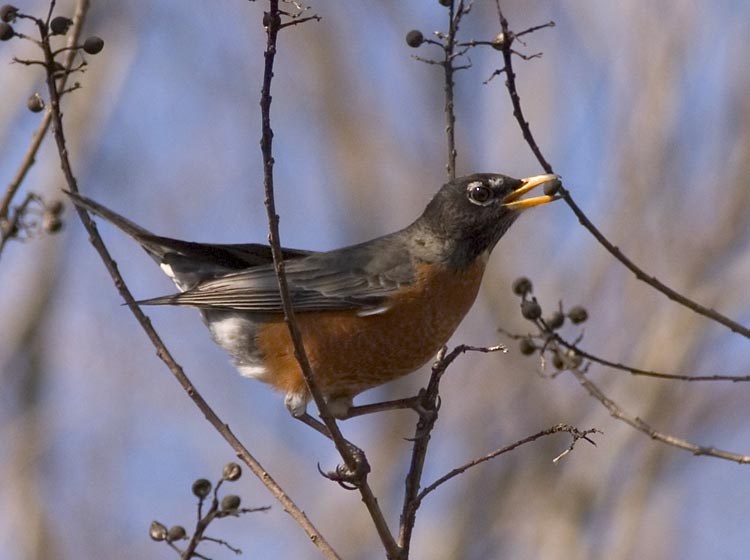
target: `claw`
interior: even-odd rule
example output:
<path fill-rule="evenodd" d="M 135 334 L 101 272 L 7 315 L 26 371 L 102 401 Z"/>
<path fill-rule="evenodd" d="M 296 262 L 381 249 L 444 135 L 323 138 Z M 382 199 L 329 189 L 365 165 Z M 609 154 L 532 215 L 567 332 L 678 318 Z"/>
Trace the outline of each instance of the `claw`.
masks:
<path fill-rule="evenodd" d="M 419 420 L 417 424 L 417 430 L 413 441 L 421 438 L 430 431 L 436 420 L 442 404 L 442 398 L 437 394 L 434 403 L 429 402 L 429 399 L 425 399 L 426 391 L 421 389 L 413 408 L 419 416 Z"/>
<path fill-rule="evenodd" d="M 352 455 L 354 459 L 354 470 L 345 465 L 338 465 L 334 471 L 324 472 L 318 463 L 318 470 L 322 476 L 337 483 L 343 488 L 349 490 L 355 490 L 361 487 L 368 474 L 372 471 L 363 451 L 352 444 L 349 444 Z"/>

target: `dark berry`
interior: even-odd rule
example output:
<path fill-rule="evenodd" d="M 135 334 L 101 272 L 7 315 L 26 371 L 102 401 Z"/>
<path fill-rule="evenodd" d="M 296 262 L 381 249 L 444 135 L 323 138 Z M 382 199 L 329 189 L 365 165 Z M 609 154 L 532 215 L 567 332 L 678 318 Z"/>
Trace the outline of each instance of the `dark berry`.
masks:
<path fill-rule="evenodd" d="M 186 536 L 186 531 L 184 527 L 177 525 L 170 528 L 167 534 L 166 539 L 168 542 L 172 542 L 184 539 Z"/>
<path fill-rule="evenodd" d="M 424 37 L 422 33 L 418 30 L 410 30 L 406 35 L 405 39 L 408 46 L 415 48 L 419 47 L 424 41 Z"/>
<path fill-rule="evenodd" d="M 212 489 L 212 485 L 210 481 L 202 478 L 195 481 L 192 486 L 192 491 L 194 495 L 200 498 L 204 498 L 208 496 Z"/>
<path fill-rule="evenodd" d="M 88 54 L 93 55 L 97 54 L 103 50 L 104 44 L 104 40 L 97 36 L 91 36 L 84 40 L 83 46 L 83 50 Z"/>
<path fill-rule="evenodd" d="M 11 22 L 15 19 L 18 12 L 18 8 L 9 4 L 7 4 L 0 7 L 0 19 L 4 22 Z"/>
<path fill-rule="evenodd" d="M 555 178 L 555 179 L 544 184 L 543 190 L 545 195 L 551 196 L 555 195 L 561 187 L 561 182 L 559 178 Z"/>
<path fill-rule="evenodd" d="M 45 106 L 44 100 L 42 98 L 39 93 L 34 93 L 27 99 L 27 106 L 29 110 L 35 113 L 39 112 L 43 110 Z"/>
<path fill-rule="evenodd" d="M 560 328 L 564 324 L 565 318 L 564 314 L 559 311 L 557 311 L 550 317 L 545 321 L 548 328 L 552 330 L 556 330 Z"/>
<path fill-rule="evenodd" d="M 49 28 L 53 35 L 62 35 L 66 34 L 68 30 L 73 23 L 72 19 L 62 16 L 57 16 L 50 21 Z"/>
<path fill-rule="evenodd" d="M 46 211 L 53 215 L 58 216 L 61 214 L 64 209 L 64 204 L 61 200 L 57 199 L 49 203 L 46 208 Z"/>
<path fill-rule="evenodd" d="M 149 530 L 149 534 L 152 540 L 157 541 L 162 541 L 167 538 L 168 532 L 165 526 L 157 521 L 153 521 L 150 526 Z"/>
<path fill-rule="evenodd" d="M 14 221 L 11 225 L 10 229 L 4 232 L 6 239 L 17 238 L 19 234 L 19 229 L 17 221 Z"/>
<path fill-rule="evenodd" d="M 524 300 L 521 305 L 521 310 L 523 317 L 529 320 L 536 320 L 540 318 L 542 313 L 541 307 L 536 301 L 532 300 Z"/>
<path fill-rule="evenodd" d="M 452 3 L 452 0 L 439 0 L 440 5 L 447 7 L 450 7 Z"/>
<path fill-rule="evenodd" d="M 583 358 L 572 350 L 568 350 L 566 354 L 569 369 L 570 368 L 577 368 L 582 364 Z"/>
<path fill-rule="evenodd" d="M 519 345 L 519 349 L 521 353 L 525 355 L 529 355 L 533 354 L 536 350 L 536 346 L 532 339 L 528 337 L 520 339 Z"/>
<path fill-rule="evenodd" d="M 231 494 L 223 497 L 221 501 L 221 509 L 225 511 L 230 510 L 235 510 L 239 508 L 241 501 L 240 497 L 236 495 L 231 495 Z"/>
<path fill-rule="evenodd" d="M 586 309 L 581 306 L 575 306 L 568 312 L 568 316 L 574 324 L 579 324 L 587 320 L 588 316 Z"/>
<path fill-rule="evenodd" d="M 15 34 L 13 29 L 11 25 L 5 22 L 0 22 L 0 41 L 6 41 L 12 38 Z"/>
<path fill-rule="evenodd" d="M 241 476 L 242 470 L 239 464 L 232 462 L 225 464 L 223 471 L 223 479 L 230 481 L 234 481 L 238 480 Z"/>
<path fill-rule="evenodd" d="M 513 293 L 519 296 L 523 296 L 532 291 L 533 287 L 532 282 L 528 278 L 524 277 L 520 277 L 513 280 L 512 287 Z"/>
<path fill-rule="evenodd" d="M 42 219 L 42 227 L 45 232 L 51 234 L 59 232 L 63 226 L 63 222 L 59 218 L 59 217 L 48 212 L 44 212 Z"/>
<path fill-rule="evenodd" d="M 555 368 L 559 370 L 562 370 L 566 368 L 564 358 L 557 352 L 556 351 L 553 355 L 552 363 Z"/>

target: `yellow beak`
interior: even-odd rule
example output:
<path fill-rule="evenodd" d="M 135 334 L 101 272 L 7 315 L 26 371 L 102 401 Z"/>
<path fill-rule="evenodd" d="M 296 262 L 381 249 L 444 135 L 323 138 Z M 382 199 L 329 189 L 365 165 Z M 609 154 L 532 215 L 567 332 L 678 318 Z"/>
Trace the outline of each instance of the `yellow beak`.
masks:
<path fill-rule="evenodd" d="M 503 199 L 502 204 L 504 207 L 515 210 L 520 210 L 548 203 L 556 199 L 553 195 L 544 195 L 524 199 L 520 199 L 524 194 L 541 185 L 555 181 L 559 181 L 559 177 L 554 174 L 544 174 L 530 177 L 523 179 L 521 186 L 512 192 Z"/>

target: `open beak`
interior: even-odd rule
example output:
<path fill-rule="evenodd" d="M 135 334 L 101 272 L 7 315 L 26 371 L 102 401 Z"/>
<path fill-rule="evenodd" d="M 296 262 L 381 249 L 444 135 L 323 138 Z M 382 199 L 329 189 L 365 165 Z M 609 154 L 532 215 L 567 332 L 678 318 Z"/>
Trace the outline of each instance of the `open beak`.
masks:
<path fill-rule="evenodd" d="M 521 186 L 506 196 L 501 203 L 504 207 L 515 210 L 520 210 L 548 203 L 557 199 L 551 195 L 545 195 L 522 199 L 520 197 L 526 193 L 539 186 L 555 181 L 559 181 L 559 177 L 554 174 L 546 174 L 529 177 L 522 180 Z"/>

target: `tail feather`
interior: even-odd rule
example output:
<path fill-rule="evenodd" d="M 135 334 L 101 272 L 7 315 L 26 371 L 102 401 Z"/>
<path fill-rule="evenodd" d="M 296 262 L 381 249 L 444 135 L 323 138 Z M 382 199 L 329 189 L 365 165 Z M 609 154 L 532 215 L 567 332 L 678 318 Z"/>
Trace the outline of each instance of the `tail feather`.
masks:
<path fill-rule="evenodd" d="M 255 244 L 214 244 L 191 242 L 155 235 L 119 214 L 88 198 L 77 193 L 65 191 L 75 205 L 85 209 L 111 223 L 138 242 L 149 255 L 160 265 L 162 269 L 177 285 L 181 291 L 194 286 L 198 283 L 235 271 L 272 263 L 271 249 L 267 245 Z M 283 257 L 288 260 L 309 256 L 311 252 L 293 249 L 282 249 Z M 159 301 L 151 304 L 164 304 L 173 302 Z"/>
<path fill-rule="evenodd" d="M 83 208 L 113 224 L 131 237 L 137 240 L 143 236 L 152 236 L 151 232 L 139 226 L 121 215 L 86 197 L 70 191 L 64 191 L 76 206 Z"/>

